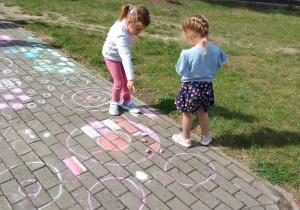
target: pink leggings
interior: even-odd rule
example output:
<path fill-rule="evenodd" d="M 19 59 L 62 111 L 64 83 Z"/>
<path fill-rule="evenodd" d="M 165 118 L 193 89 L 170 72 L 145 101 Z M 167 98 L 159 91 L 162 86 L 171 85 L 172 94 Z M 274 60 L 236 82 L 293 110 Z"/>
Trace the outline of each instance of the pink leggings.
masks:
<path fill-rule="evenodd" d="M 114 82 L 112 90 L 112 101 L 119 102 L 120 100 L 120 96 L 122 93 L 123 99 L 126 102 L 130 101 L 130 94 L 129 90 L 127 86 L 127 79 L 123 65 L 121 61 L 114 61 L 104 58 L 104 59 L 109 70 L 113 78 Z"/>

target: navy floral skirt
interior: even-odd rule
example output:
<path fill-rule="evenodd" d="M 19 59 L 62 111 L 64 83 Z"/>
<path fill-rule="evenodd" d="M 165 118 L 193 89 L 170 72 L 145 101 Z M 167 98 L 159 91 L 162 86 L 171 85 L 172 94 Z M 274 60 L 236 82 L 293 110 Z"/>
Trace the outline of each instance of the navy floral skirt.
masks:
<path fill-rule="evenodd" d="M 203 109 L 206 113 L 210 107 L 214 106 L 214 95 L 212 82 L 183 82 L 177 95 L 175 100 L 176 108 L 181 112 L 191 112 L 192 114 L 196 113 L 199 109 Z"/>

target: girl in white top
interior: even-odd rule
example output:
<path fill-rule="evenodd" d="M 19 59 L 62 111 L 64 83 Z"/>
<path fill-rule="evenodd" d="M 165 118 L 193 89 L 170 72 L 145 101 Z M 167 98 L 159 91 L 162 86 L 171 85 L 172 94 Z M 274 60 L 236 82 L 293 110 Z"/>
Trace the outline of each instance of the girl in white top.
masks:
<path fill-rule="evenodd" d="M 121 9 L 119 19 L 115 23 L 110 29 L 106 40 L 103 47 L 102 54 L 106 63 L 107 67 L 112 75 L 114 82 L 112 90 L 112 100 L 110 106 L 109 113 L 113 115 L 119 115 L 119 107 L 120 95 L 122 95 L 124 100 L 121 106 L 124 109 L 129 110 L 133 113 L 137 113 L 141 111 L 130 99 L 130 92 L 132 89 L 135 93 L 135 86 L 134 73 L 131 59 L 130 48 L 133 44 L 134 36 L 139 34 L 150 24 L 150 20 L 149 11 L 143 6 L 138 6 L 124 5 Z"/>

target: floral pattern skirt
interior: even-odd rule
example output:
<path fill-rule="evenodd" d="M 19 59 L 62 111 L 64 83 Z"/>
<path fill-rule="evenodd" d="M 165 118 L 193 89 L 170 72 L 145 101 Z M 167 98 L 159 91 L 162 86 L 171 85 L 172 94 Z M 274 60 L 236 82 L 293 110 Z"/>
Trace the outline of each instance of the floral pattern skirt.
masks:
<path fill-rule="evenodd" d="M 198 110 L 203 109 L 207 113 L 208 109 L 214 105 L 214 95 L 212 82 L 183 82 L 180 88 L 175 100 L 176 108 L 181 112 L 190 112 L 194 115 Z"/>

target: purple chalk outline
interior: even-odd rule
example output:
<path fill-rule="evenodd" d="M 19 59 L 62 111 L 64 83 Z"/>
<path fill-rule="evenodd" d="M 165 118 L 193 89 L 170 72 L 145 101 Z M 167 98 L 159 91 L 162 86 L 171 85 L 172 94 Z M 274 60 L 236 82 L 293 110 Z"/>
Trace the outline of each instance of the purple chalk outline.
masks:
<path fill-rule="evenodd" d="M 26 197 L 27 197 L 25 193 L 23 191 L 21 186 L 26 182 L 36 182 L 38 184 L 38 188 L 36 193 L 34 194 L 28 194 L 29 197 L 33 197 L 34 198 L 38 196 L 42 188 L 40 183 L 35 181 L 38 181 L 35 179 L 31 179 L 29 180 L 23 181 L 19 186 L 19 193 L 25 196 Z"/>
<path fill-rule="evenodd" d="M 100 109 L 98 108 L 100 107 L 110 103 L 110 102 L 107 97 L 105 97 L 100 101 L 97 102 L 102 102 L 101 104 L 97 105 L 83 105 L 79 103 L 74 99 L 78 93 L 80 93 L 87 90 L 88 92 L 89 90 L 92 91 L 94 93 L 103 93 L 107 94 L 111 96 L 111 93 L 101 90 L 97 90 L 97 88 L 82 88 L 74 91 L 72 90 L 62 94 L 61 99 L 62 103 L 63 103 L 69 108 L 76 111 L 86 111 L 91 112 L 100 111 L 104 111 L 108 110 L 108 108 Z M 65 98 L 69 98 L 67 96 L 67 94 L 71 92 L 74 92 L 70 99 L 76 105 L 80 106 L 80 108 L 72 108 L 65 100 Z M 89 104 L 91 104 L 89 101 L 84 99 L 80 96 L 78 96 L 81 100 L 79 101 L 83 101 Z M 95 108 L 91 110 L 87 110 L 83 108 Z M 107 102 L 104 101 L 108 100 L 107 101 Z"/>
<path fill-rule="evenodd" d="M 142 203 L 140 207 L 139 206 L 139 210 L 142 210 L 143 208 L 146 203 L 146 198 L 144 197 L 146 197 L 144 192 L 142 188 L 129 179 L 127 177 L 126 179 L 122 177 L 108 177 L 110 178 L 106 178 L 102 179 L 98 182 L 93 185 L 88 191 L 88 203 L 91 210 L 93 210 L 93 208 L 91 202 L 91 197 L 90 199 L 92 189 L 101 182 L 101 183 L 112 179 L 125 180 L 132 184 L 135 188 L 137 191 L 142 193 Z"/>
<path fill-rule="evenodd" d="M 216 175 L 216 171 L 213 165 L 205 158 L 199 155 L 194 154 L 190 153 L 180 153 L 173 155 L 173 157 L 165 164 L 164 169 L 165 173 L 174 181 L 175 181 L 180 184 L 184 186 L 190 187 L 194 186 L 198 186 L 206 183 L 211 180 L 215 179 Z M 199 183 L 193 184 L 189 184 L 180 182 L 176 180 L 168 174 L 166 168 L 167 170 L 167 166 L 176 156 L 180 156 L 181 155 L 189 155 L 198 157 L 204 159 L 208 164 L 209 162 L 209 164 L 213 171 L 211 175 L 204 181 Z"/>

